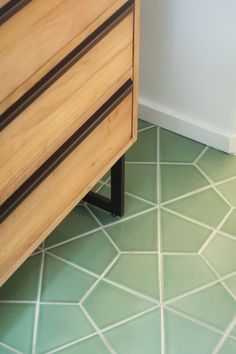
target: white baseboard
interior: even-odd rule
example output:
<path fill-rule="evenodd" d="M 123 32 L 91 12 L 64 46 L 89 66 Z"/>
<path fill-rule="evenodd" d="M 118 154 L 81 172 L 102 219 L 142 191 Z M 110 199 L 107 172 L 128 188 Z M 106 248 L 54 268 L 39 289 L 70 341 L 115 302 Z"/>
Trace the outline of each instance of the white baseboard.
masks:
<path fill-rule="evenodd" d="M 143 119 L 153 124 L 187 137 L 200 142 L 204 144 L 232 154 L 236 154 L 236 135 L 230 135 L 220 131 L 216 130 L 211 127 L 206 125 L 202 125 L 197 122 L 166 108 L 155 104 L 141 97 L 139 99 L 139 118 Z"/>

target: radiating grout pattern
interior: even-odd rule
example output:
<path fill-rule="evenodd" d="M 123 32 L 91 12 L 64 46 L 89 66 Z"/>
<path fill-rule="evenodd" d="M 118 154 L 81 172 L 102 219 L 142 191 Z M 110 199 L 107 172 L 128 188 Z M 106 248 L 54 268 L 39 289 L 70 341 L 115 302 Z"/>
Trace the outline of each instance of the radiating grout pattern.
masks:
<path fill-rule="evenodd" d="M 230 156 L 183 137 L 140 120 L 138 141 L 126 155 L 126 215 L 122 218 L 114 218 L 106 212 L 84 203 L 75 208 L 70 214 L 0 290 L 0 354 L 20 353 L 29 354 L 52 353 L 75 354 L 218 354 L 236 354 L 236 172 L 236 156 Z M 104 195 L 110 195 L 110 177 L 108 173 L 93 189 Z"/>

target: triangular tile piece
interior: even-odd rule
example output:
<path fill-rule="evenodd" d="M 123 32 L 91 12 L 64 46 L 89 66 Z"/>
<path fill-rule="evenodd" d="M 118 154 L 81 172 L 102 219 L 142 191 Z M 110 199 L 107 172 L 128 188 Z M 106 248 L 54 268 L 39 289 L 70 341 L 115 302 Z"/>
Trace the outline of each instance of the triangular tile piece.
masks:
<path fill-rule="evenodd" d="M 213 350 L 220 339 L 221 335 L 208 329 L 180 316 L 175 314 L 168 310 L 165 310 L 165 322 L 166 344 L 166 350 L 168 354 L 210 354 Z"/>
<path fill-rule="evenodd" d="M 162 248 L 162 252 L 198 252 L 201 247 L 206 240 L 211 234 L 211 230 L 206 229 L 202 226 L 198 225 L 164 210 L 161 210 L 161 226 Z"/>
<path fill-rule="evenodd" d="M 168 204 L 168 208 L 201 222 L 214 227 L 218 225 L 229 210 L 229 206 L 225 202 L 214 190 L 210 188 L 210 189 L 197 193 L 174 202 Z"/>
<path fill-rule="evenodd" d="M 196 318 L 224 331 L 228 326 L 231 322 L 236 311 L 236 302 L 225 289 L 221 284 L 217 284 L 197 292 L 184 298 L 174 301 L 176 302 L 171 303 L 171 307 L 181 311 Z"/>
<path fill-rule="evenodd" d="M 84 303 L 85 308 L 100 328 L 103 328 L 123 320 L 149 308 L 153 307 L 154 304 L 150 301 L 139 297 L 117 287 L 109 284 L 103 281 L 101 281 L 87 298 Z"/>
<path fill-rule="evenodd" d="M 40 310 L 37 345 L 38 349 L 37 353 L 43 353 L 47 352 L 81 338 L 86 336 L 94 332 L 94 330 L 92 326 L 78 305 L 73 306 L 57 305 L 41 305 Z"/>
<path fill-rule="evenodd" d="M 231 339 L 227 339 L 224 343 L 222 347 L 220 349 L 218 353 L 219 354 L 235 354 L 236 352 L 236 340 Z"/>
<path fill-rule="evenodd" d="M 46 241 L 46 247 L 54 245 L 67 240 L 74 237 L 93 230 L 100 226 L 98 224 L 90 214 L 85 207 L 80 205 L 72 210 L 72 211 L 59 225 L 55 230 L 51 233 Z"/>
<path fill-rule="evenodd" d="M 236 207 L 236 179 L 231 181 L 230 181 L 223 184 L 217 185 L 217 188 L 221 193 L 228 201 L 234 207 Z"/>
<path fill-rule="evenodd" d="M 113 225 L 105 228 L 109 235 L 122 251 L 157 251 L 157 211 L 155 210 L 119 223 Z"/>
<path fill-rule="evenodd" d="M 37 296 L 40 266 L 41 262 L 42 255 L 35 255 L 28 258 L 23 264 L 11 277 L 0 289 L 0 300 L 18 300 L 31 301 L 35 300 Z"/>
<path fill-rule="evenodd" d="M 160 135 L 161 157 L 161 161 L 166 162 L 193 162 L 199 155 L 204 149 L 204 145 L 192 140 L 182 136 L 166 130 L 162 129 L 161 128 Z"/>
<path fill-rule="evenodd" d="M 132 165 L 127 164 L 125 171 L 125 191 L 131 193 L 148 201 L 155 203 L 157 202 L 157 169 L 156 165 L 139 164 L 135 165 L 136 164 L 130 164 Z"/>
<path fill-rule="evenodd" d="M 128 354 L 154 354 L 161 353 L 161 343 L 160 314 L 160 310 L 158 309 L 140 317 L 106 332 L 104 334 L 111 344 L 117 353 Z"/>
<path fill-rule="evenodd" d="M 157 160 L 157 128 L 155 127 L 150 129 L 149 129 L 139 133 L 137 142 L 133 145 L 127 153 L 126 156 L 126 161 L 140 162 L 156 162 Z"/>
<path fill-rule="evenodd" d="M 158 255 L 143 255 L 137 254 L 135 255 L 121 255 L 106 277 L 107 278 L 115 282 L 125 286 L 140 293 L 142 293 L 154 299 L 158 299 L 159 295 L 158 267 Z"/>
<path fill-rule="evenodd" d="M 223 152 L 212 148 L 211 148 L 207 150 L 207 151 L 201 158 L 198 162 L 199 167 L 201 167 L 204 172 L 216 182 L 235 176 L 236 176 L 236 156 L 229 154 Z"/>
<path fill-rule="evenodd" d="M 161 165 L 161 198 L 162 202 L 164 202 L 201 188 L 209 184 L 207 181 L 194 166 L 182 165 Z"/>
<path fill-rule="evenodd" d="M 208 283 L 216 279 L 215 275 L 212 273 L 199 256 L 164 256 L 163 262 L 164 270 L 164 299 L 167 300 L 171 299 Z"/>
<path fill-rule="evenodd" d="M 95 336 L 91 338 L 86 340 L 83 340 L 77 344 L 67 347 L 58 353 L 65 354 L 109 354 L 110 352 L 106 347 L 105 345 L 99 337 L 100 336 Z"/>
<path fill-rule="evenodd" d="M 223 281 L 224 283 L 230 290 L 234 295 L 236 298 L 236 275 L 235 275 L 231 277 L 226 279 Z M 235 334 L 236 336 L 236 332 L 235 330 Z"/>
<path fill-rule="evenodd" d="M 104 271 L 118 253 L 110 241 L 107 237 L 103 231 L 99 231 L 94 233 L 87 235 L 65 244 L 51 249 L 51 253 L 80 266 L 89 270 L 95 273 L 100 274 Z"/>
<path fill-rule="evenodd" d="M 233 210 L 229 217 L 223 225 L 221 230 L 236 237 L 236 209 L 234 210 Z"/>
<path fill-rule="evenodd" d="M 46 255 L 44 267 L 44 272 L 42 289 L 41 300 L 44 301 L 67 302 L 74 302 L 79 301 L 96 280 L 95 278 L 55 258 L 49 255 Z"/>
<path fill-rule="evenodd" d="M 216 271 L 222 276 L 226 275 L 236 270 L 236 241 L 228 237 L 222 236 L 224 235 L 217 234 L 206 247 L 203 252 L 204 256 Z"/>
<path fill-rule="evenodd" d="M 152 124 L 144 120 L 140 119 L 138 119 L 138 130 L 145 129 L 143 128 L 151 127 L 152 125 Z"/>
<path fill-rule="evenodd" d="M 31 353 L 32 342 L 34 322 L 35 312 L 35 305 L 17 304 L 11 304 L 0 304 L 0 341 L 24 353 Z"/>

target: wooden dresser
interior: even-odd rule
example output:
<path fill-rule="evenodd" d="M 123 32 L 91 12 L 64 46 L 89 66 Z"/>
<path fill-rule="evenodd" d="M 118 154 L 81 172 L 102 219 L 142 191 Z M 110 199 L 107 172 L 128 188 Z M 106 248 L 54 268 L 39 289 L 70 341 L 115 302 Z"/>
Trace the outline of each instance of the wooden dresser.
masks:
<path fill-rule="evenodd" d="M 137 128 L 137 91 L 139 8 L 139 0 L 0 0 L 0 115 L 0 201 L 1 205 L 0 248 L 0 286 L 4 283 L 11 275 L 41 243 L 74 207 L 83 199 L 106 208 L 108 201 L 88 193 L 103 175 L 112 168 L 113 205 L 118 193 L 122 193 L 123 156 L 127 150 L 136 140 Z"/>

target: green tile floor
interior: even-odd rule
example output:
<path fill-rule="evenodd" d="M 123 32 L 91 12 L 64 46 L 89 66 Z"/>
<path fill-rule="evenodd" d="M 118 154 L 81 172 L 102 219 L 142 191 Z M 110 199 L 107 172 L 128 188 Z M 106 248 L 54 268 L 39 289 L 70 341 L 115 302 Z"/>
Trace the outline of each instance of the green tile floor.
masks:
<path fill-rule="evenodd" d="M 147 122 L 139 121 L 139 139 L 126 156 L 126 214 L 122 219 L 114 218 L 108 213 L 83 203 L 73 210 L 70 214 L 0 290 L 0 354 L 20 353 L 105 354 L 109 353 L 134 354 L 236 354 L 236 156 L 230 156 L 168 131 L 154 127 Z M 110 195 L 109 173 L 94 187 L 103 194 Z"/>

